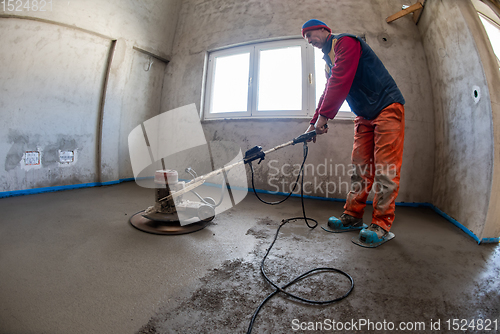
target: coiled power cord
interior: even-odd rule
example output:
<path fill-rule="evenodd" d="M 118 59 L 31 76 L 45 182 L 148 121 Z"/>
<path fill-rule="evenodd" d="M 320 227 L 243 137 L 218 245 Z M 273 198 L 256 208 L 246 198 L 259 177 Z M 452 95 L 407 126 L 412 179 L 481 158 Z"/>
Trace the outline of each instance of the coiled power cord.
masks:
<path fill-rule="evenodd" d="M 304 176 L 303 169 L 308 153 L 308 149 L 307 142 L 304 142 L 304 148 L 303 153 L 304 157 L 294 186 L 291 192 L 282 200 L 274 202 L 268 202 L 260 198 L 255 188 L 254 181 L 254 170 L 251 161 L 249 163 L 251 171 L 252 188 L 257 198 L 262 202 L 269 205 L 275 205 L 280 204 L 289 198 L 296 189 L 300 177 L 301 179 L 301 200 L 303 216 L 285 219 L 282 220 L 280 225 L 277 230 L 273 240 L 261 262 L 260 269 L 263 276 L 268 283 L 273 286 L 275 290 L 263 300 L 254 313 L 248 327 L 247 334 L 251 333 L 258 314 L 267 301 L 280 292 L 291 298 L 310 304 L 321 305 L 330 304 L 341 300 L 347 297 L 352 291 L 354 287 L 354 282 L 351 276 L 345 272 L 335 268 L 325 267 L 315 268 L 304 273 L 295 278 L 291 281 L 281 286 L 279 286 L 268 277 L 265 271 L 265 262 L 278 237 L 280 229 L 289 222 L 299 220 L 304 220 L 307 226 L 312 229 L 317 227 L 318 223 L 315 219 L 307 217 L 305 212 L 303 188 L 304 182 Z M 334 299 L 322 301 L 320 300 L 310 300 L 291 293 L 286 291 L 286 289 L 301 280 L 309 276 L 328 272 L 332 272 L 340 274 L 346 277 L 350 282 L 350 287 L 346 293 L 340 297 Z M 315 222 L 310 226 L 309 221 Z"/>

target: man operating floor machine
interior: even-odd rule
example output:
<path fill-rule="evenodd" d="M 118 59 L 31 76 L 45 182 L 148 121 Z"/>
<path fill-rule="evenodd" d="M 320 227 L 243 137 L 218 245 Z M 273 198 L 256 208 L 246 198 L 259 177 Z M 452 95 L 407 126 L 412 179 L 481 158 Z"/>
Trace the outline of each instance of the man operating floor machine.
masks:
<path fill-rule="evenodd" d="M 352 156 L 352 164 L 355 168 L 351 181 L 351 190 L 348 194 L 343 214 L 338 218 L 332 217 L 328 224 L 332 231 L 339 232 L 361 230 L 358 237 L 353 240 L 356 244 L 366 247 L 376 247 L 395 237 L 390 231 L 394 220 L 395 202 L 399 190 L 400 172 L 402 162 L 405 124 L 404 119 L 404 108 L 405 100 L 394 80 L 382 62 L 366 42 L 365 38 L 349 34 L 332 34 L 332 30 L 323 21 L 312 19 L 304 23 L 301 30 L 302 36 L 308 43 L 322 51 L 324 55 L 327 83 L 307 132 L 314 129 L 320 134 L 326 132 L 323 128 L 327 121 L 334 118 L 343 102 L 347 100 L 352 111 L 356 115 L 354 141 Z M 362 220 L 367 199 L 373 187 L 376 193 L 373 202 L 373 215 L 369 226 L 364 225 Z"/>
<path fill-rule="evenodd" d="M 160 170 L 155 173 L 155 204 L 133 215 L 129 220 L 132 225 L 140 230 L 150 233 L 172 235 L 190 233 L 203 229 L 215 216 L 215 209 L 222 201 L 224 182 L 223 178 L 221 199 L 217 203 L 212 197 L 203 197 L 194 190 L 206 182 L 209 178 L 220 174 L 224 174 L 231 169 L 242 164 L 250 164 L 256 160 L 262 161 L 267 154 L 288 146 L 303 142 L 305 147 L 309 141 L 316 141 L 317 131 L 313 130 L 305 133 L 290 141 L 265 151 L 259 145 L 247 150 L 243 159 L 230 165 L 215 170 L 199 177 L 190 167 L 185 170 L 194 178 L 188 182 L 178 180 L 178 173 L 174 170 Z M 332 222 L 340 221 L 335 217 L 330 217 L 328 227 L 323 229 L 330 232 L 342 232 L 366 228 L 366 225 L 353 228 L 336 227 Z M 361 235 L 353 238 L 353 242 L 364 247 L 378 247 L 381 243 Z M 198 200 L 194 201 L 183 198 L 186 193 L 193 193 Z M 394 237 L 392 233 L 389 240 Z"/>

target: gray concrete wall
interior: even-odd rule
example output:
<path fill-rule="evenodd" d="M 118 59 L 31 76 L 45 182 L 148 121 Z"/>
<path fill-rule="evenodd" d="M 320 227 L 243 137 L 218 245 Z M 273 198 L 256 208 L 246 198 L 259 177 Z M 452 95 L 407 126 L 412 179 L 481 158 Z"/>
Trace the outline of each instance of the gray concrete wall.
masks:
<path fill-rule="evenodd" d="M 99 119 L 98 113 L 103 73 L 110 41 L 102 38 L 40 22 L 14 19 L 0 20 L 1 59 L 5 60 L 0 71 L 0 111 L 2 118 L 0 125 L 0 165 L 0 190 L 6 191 L 50 186 L 94 182 L 96 178 L 96 165 L 97 131 Z M 38 151 L 41 155 L 40 165 L 26 165 L 23 157 L 26 151 Z M 59 164 L 59 150 L 74 151 L 75 159 L 73 163 Z"/>
<path fill-rule="evenodd" d="M 123 96 L 124 100 L 121 121 L 119 129 L 119 159 L 120 163 L 119 168 L 119 178 L 121 179 L 133 176 L 132 166 L 130 162 L 130 158 L 128 144 L 128 135 L 135 127 L 146 120 L 158 115 L 161 111 L 160 107 L 164 75 L 166 64 L 158 59 L 152 59 L 148 56 L 140 52 L 134 51 L 128 82 Z M 151 60 L 153 63 L 149 66 Z"/>
<path fill-rule="evenodd" d="M 0 7 L 0 57 L 2 64 L 0 71 L 0 112 L 2 119 L 0 126 L 0 192 L 94 182 L 105 182 L 132 177 L 126 146 L 128 130 L 159 113 L 165 63 L 156 58 L 150 71 L 145 71 L 150 57 L 132 48 L 136 47 L 164 59 L 170 56 L 181 0 L 131 2 L 86 0 L 82 1 L 68 1 L 52 0 L 52 6 L 46 5 L 45 11 L 21 8 Z M 26 151 L 41 151 L 40 165 L 27 166 L 23 157 Z M 75 151 L 75 161 L 66 165 L 59 162 L 60 150 Z M 108 58 L 112 54 L 109 76 L 107 70 Z"/>
<path fill-rule="evenodd" d="M 500 236 L 497 210 L 498 206 L 498 156 L 495 156 L 495 145 L 498 145 L 498 120 L 496 116 L 498 110 L 498 66 L 494 60 L 483 29 L 475 10 L 470 2 L 464 0 L 456 1 L 427 1 L 425 10 L 419 25 L 431 75 L 434 109 L 435 107 L 435 135 L 436 141 L 433 204 L 469 229 L 480 238 Z"/>
<path fill-rule="evenodd" d="M 346 32 L 366 35 L 366 40 L 380 57 L 398 84 L 406 100 L 406 134 L 400 193 L 398 201 L 411 202 L 431 202 L 432 196 L 434 161 L 434 115 L 431 83 L 419 30 L 409 15 L 388 25 L 384 19 L 398 11 L 405 2 L 397 0 L 366 1 L 362 0 L 322 1 L 313 0 L 291 1 L 251 1 L 217 0 L 211 1 L 185 0 L 182 5 L 171 61 L 167 67 L 164 88 L 162 110 L 167 110 L 195 102 L 200 109 L 204 60 L 207 50 L 230 45 L 264 39 L 291 36 L 300 36 L 300 28 L 305 21 L 315 17 L 329 24 L 335 33 Z M 330 122 L 329 134 L 319 137 L 317 144 L 311 144 L 308 161 L 310 165 L 305 181 L 312 183 L 306 189 L 308 195 L 343 199 L 348 191 L 349 177 L 347 170 L 350 161 L 353 139 L 353 121 L 334 120 Z M 243 151 L 255 145 L 269 148 L 287 141 L 305 131 L 310 119 L 293 119 L 285 120 L 256 120 L 208 121 L 204 123 L 204 130 L 208 141 L 227 141 L 239 144 Z M 293 146 L 274 153 L 257 167 L 256 187 L 272 191 L 286 191 L 294 177 L 282 175 L 281 166 L 288 175 L 302 159 L 302 146 Z M 380 37 L 387 36 L 387 42 Z M 325 185 L 329 183 L 328 193 Z"/>
<path fill-rule="evenodd" d="M 179 0 L 169 0 L 155 1 L 151 0 L 137 1 L 109 0 L 105 1 L 95 0 L 78 0 L 74 1 L 58 0 L 48 0 L 43 12 L 40 6 L 37 10 L 21 8 L 17 4 L 12 12 L 7 6 L 0 5 L 0 15 L 47 20 L 101 34 L 116 39 L 125 39 L 132 45 L 147 49 L 162 56 L 170 55 L 176 26 L 180 2 Z M 15 0 L 10 2 L 14 4 Z M 52 6 L 47 3 L 51 2 Z"/>
<path fill-rule="evenodd" d="M 493 155 L 494 159 L 492 173 L 491 194 L 487 216 L 480 238 L 497 238 L 500 234 L 500 221 L 498 218 L 500 215 L 500 158 L 499 154 L 495 154 L 498 150 L 500 143 L 500 105 L 500 75 L 497 58 L 492 48 L 483 26 L 479 21 L 474 9 L 467 5 L 463 11 L 469 26 L 474 32 L 475 40 L 484 70 L 489 92 L 492 114 L 493 142 Z M 495 18 L 497 23 L 500 24 L 500 9 L 492 4 L 489 4 L 489 9 L 479 6 L 475 6 L 475 9 L 486 14 L 490 17 Z M 477 5 L 477 0 L 472 2 Z M 481 2 L 479 5 L 485 4 Z"/>

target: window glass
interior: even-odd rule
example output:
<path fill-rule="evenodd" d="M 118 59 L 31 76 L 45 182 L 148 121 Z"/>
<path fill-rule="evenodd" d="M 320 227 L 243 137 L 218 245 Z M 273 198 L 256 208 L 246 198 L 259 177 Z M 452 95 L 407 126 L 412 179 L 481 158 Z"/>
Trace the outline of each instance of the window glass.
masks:
<path fill-rule="evenodd" d="M 214 67 L 214 77 L 212 99 L 212 104 L 211 113 L 243 112 L 247 110 L 248 96 L 249 77 L 250 57 L 250 53 L 244 53 L 233 55 L 216 57 Z"/>
<path fill-rule="evenodd" d="M 294 46 L 284 48 L 265 50 L 261 50 L 259 56 L 260 62 L 259 66 L 258 99 L 258 111 L 277 110 L 302 110 L 302 71 L 301 46 Z"/>

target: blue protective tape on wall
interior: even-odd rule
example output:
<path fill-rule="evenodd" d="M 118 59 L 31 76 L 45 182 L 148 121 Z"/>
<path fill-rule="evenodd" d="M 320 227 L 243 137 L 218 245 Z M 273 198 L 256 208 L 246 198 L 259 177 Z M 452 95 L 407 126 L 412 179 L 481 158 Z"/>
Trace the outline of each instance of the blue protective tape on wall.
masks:
<path fill-rule="evenodd" d="M 459 228 L 475 240 L 478 244 L 491 243 L 500 243 L 500 237 L 496 238 L 487 238 L 479 239 L 475 234 L 460 223 L 433 205 L 429 203 L 416 203 L 400 202 L 396 202 L 396 206 L 411 207 L 428 207 Z M 340 202 L 345 202 L 345 199 L 329 198 L 309 196 L 304 196 L 304 198 L 316 199 L 329 201 Z M 282 195 L 289 195 L 286 193 L 278 193 L 262 190 L 255 190 L 259 193 L 262 193 Z M 300 197 L 300 194 L 292 194 L 292 197 Z M 372 204 L 372 201 L 367 201 L 367 204 Z M 249 191 L 253 191 L 250 188 Z"/>
<path fill-rule="evenodd" d="M 97 182 L 80 184 L 60 186 L 29 189 L 23 190 L 0 192 L 0 198 L 19 196 L 43 193 L 60 191 L 92 187 L 100 186 L 104 186 L 116 184 L 130 181 L 134 181 L 134 178 L 128 178 L 126 179 L 122 179 L 114 181 L 102 182 Z"/>
<path fill-rule="evenodd" d="M 430 207 L 437 213 L 446 219 L 459 228 L 475 240 L 480 244 L 481 240 L 471 231 L 454 219 L 433 205 L 429 204 Z"/>

